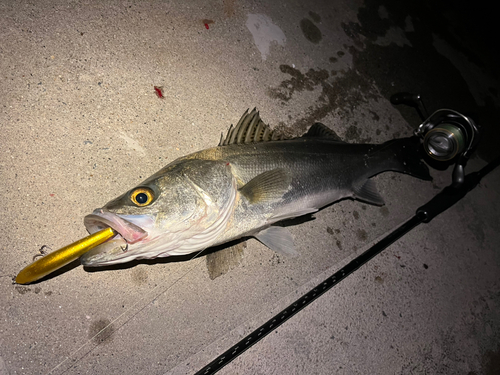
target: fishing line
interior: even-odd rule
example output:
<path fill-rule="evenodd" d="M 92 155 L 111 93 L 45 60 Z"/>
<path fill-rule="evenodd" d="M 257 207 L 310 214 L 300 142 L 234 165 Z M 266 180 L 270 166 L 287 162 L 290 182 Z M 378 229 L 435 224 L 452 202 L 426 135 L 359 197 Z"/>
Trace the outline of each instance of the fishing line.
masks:
<path fill-rule="evenodd" d="M 98 338 L 101 335 L 120 319 L 134 309 L 138 305 L 146 299 L 146 297 L 140 299 L 118 316 L 92 337 L 74 351 L 62 361 L 44 375 L 55 374 L 54 371 L 61 367 L 64 363 L 71 360 L 72 362 L 70 365 L 63 368 L 56 374 L 63 374 L 65 373 L 73 367 L 100 345 L 101 345 L 102 341 L 95 343 L 94 341 L 94 346 L 78 357 L 72 358 L 85 347 L 92 343 L 94 339 Z M 136 311 L 126 318 L 123 323 L 117 326 L 112 332 L 116 332 L 147 307 L 152 302 L 168 291 L 193 270 L 203 262 L 201 260 L 191 267 L 170 285 L 158 293 L 151 299 L 148 296 L 148 301 Z M 192 261 L 207 249 L 203 249 L 192 256 L 188 261 Z M 150 291 L 147 295 L 155 294 L 155 291 L 163 285 L 159 284 Z"/>

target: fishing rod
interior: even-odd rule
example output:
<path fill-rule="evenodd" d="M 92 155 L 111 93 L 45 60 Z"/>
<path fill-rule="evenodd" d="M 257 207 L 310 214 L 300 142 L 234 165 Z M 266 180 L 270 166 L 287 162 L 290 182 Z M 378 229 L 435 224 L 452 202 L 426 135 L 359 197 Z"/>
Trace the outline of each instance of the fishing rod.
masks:
<path fill-rule="evenodd" d="M 415 136 L 421 137 L 423 150 L 427 156 L 439 162 L 455 162 L 452 177 L 452 183 L 425 204 L 417 209 L 415 215 L 338 271 L 284 309 L 198 371 L 195 375 L 207 375 L 214 374 L 278 327 L 358 269 L 400 238 L 422 223 L 428 223 L 434 218 L 448 209 L 464 197 L 480 183 L 481 179 L 500 165 L 500 156 L 478 171 L 465 175 L 465 166 L 470 156 L 477 146 L 480 136 L 480 128 L 471 118 L 453 110 L 441 109 L 428 116 L 427 111 L 420 96 L 408 93 L 400 93 L 392 96 L 390 101 L 394 104 L 406 104 L 415 108 L 424 121 L 415 131 Z"/>

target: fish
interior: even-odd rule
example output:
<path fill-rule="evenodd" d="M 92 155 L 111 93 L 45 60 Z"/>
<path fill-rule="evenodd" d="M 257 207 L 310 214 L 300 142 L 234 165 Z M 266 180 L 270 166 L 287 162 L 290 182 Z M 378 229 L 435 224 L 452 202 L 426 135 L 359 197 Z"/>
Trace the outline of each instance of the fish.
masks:
<path fill-rule="evenodd" d="M 117 234 L 114 238 L 94 248 L 80 257 L 80 262 L 87 267 L 107 266 L 136 260 L 195 254 L 208 248 L 242 238 L 253 237 L 274 251 L 293 256 L 298 255 L 290 231 L 278 222 L 312 213 L 339 200 L 349 198 L 380 206 L 385 203 L 371 177 L 387 171 L 404 173 L 423 180 L 431 180 L 428 167 L 419 156 L 420 139 L 415 136 L 390 140 L 381 144 L 355 144 L 344 142 L 326 125 L 316 121 L 302 137 L 284 139 L 263 122 L 256 108 L 245 112 L 235 127 L 231 125 L 225 138 L 222 133 L 218 146 L 206 149 L 178 158 L 139 184 L 85 217 L 84 224 L 91 235 L 110 226 Z"/>

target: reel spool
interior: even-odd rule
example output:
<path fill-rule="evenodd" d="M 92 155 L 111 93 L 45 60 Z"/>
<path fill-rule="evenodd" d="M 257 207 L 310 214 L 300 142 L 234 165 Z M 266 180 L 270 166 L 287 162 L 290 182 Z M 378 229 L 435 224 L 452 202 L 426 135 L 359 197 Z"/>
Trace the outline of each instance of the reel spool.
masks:
<path fill-rule="evenodd" d="M 471 118 L 453 110 L 447 109 L 440 109 L 436 111 L 429 117 L 427 111 L 420 95 L 404 92 L 391 95 L 391 103 L 395 105 L 404 104 L 414 107 L 424 122 L 415 130 L 414 134 L 422 139 L 422 146 L 426 155 L 439 162 L 447 162 L 456 161 L 455 167 L 453 171 L 453 182 L 452 186 L 457 187 L 463 184 L 465 176 L 464 169 L 467 161 L 479 142 L 480 134 L 480 128 Z"/>
<path fill-rule="evenodd" d="M 464 115 L 456 111 L 447 109 L 441 109 L 436 111 L 423 122 L 415 131 L 415 135 L 422 138 L 422 145 L 425 152 L 429 157 L 440 162 L 448 162 L 456 159 L 456 163 L 453 173 L 453 186 L 458 187 L 463 183 L 465 175 L 464 168 L 468 159 L 479 141 L 480 129 L 471 118 Z"/>

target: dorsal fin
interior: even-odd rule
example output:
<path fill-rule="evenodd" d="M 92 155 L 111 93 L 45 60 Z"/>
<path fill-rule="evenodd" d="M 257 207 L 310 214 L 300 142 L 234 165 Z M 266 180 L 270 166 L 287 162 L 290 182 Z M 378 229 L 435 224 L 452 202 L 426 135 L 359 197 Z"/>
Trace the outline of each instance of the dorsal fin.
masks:
<path fill-rule="evenodd" d="M 341 138 L 334 131 L 323 124 L 318 122 L 315 122 L 311 127 L 303 136 L 304 137 L 321 137 L 328 138 L 341 142 L 343 142 Z"/>
<path fill-rule="evenodd" d="M 262 121 L 258 112 L 255 107 L 249 114 L 247 110 L 243 115 L 236 126 L 231 125 L 225 138 L 221 133 L 221 138 L 218 146 L 223 146 L 233 144 L 243 144 L 263 142 L 283 139 L 277 135 L 269 126 Z"/>

